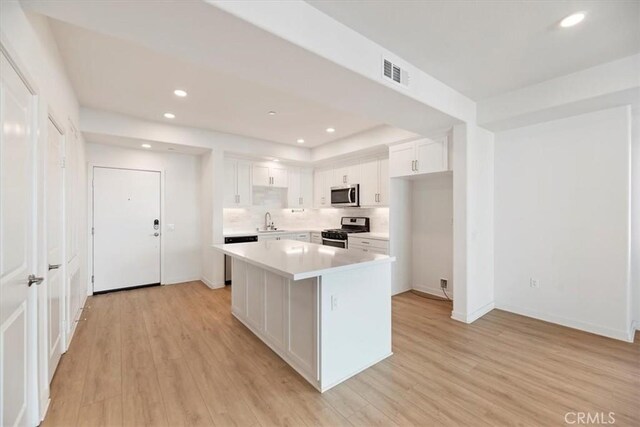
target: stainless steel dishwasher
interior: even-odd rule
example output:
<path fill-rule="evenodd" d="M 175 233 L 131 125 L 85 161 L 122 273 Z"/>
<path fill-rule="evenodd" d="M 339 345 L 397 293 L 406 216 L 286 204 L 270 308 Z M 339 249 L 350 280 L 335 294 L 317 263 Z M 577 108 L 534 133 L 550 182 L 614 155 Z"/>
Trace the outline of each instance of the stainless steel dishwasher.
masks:
<path fill-rule="evenodd" d="M 244 236 L 225 237 L 224 242 L 226 244 L 231 244 L 253 242 L 258 242 L 258 235 L 242 235 Z M 230 285 L 232 281 L 232 266 L 231 257 L 225 254 L 225 285 Z"/>

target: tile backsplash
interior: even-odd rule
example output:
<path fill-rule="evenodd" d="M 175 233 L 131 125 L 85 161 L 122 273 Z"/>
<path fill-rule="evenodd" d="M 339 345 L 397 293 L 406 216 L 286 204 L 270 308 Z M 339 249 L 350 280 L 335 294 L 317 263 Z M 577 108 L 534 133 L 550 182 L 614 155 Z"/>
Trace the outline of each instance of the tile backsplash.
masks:
<path fill-rule="evenodd" d="M 370 218 L 371 232 L 388 233 L 389 227 L 389 208 L 335 208 L 295 210 L 283 208 L 286 204 L 287 189 L 256 189 L 253 193 L 253 201 L 254 205 L 248 208 L 228 208 L 223 210 L 223 222 L 225 232 L 253 231 L 258 227 L 263 227 L 265 213 L 269 211 L 276 227 L 280 229 L 315 229 L 320 230 L 328 228 L 339 228 L 341 216 L 362 216 Z"/>

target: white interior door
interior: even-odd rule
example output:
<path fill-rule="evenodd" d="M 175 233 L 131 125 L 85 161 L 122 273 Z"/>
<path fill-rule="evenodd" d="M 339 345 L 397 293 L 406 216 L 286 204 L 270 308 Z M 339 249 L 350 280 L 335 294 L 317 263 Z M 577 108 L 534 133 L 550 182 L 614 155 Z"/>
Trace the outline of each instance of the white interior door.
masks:
<path fill-rule="evenodd" d="M 27 303 L 29 275 L 35 271 L 33 247 L 34 180 L 35 174 L 33 158 L 34 146 L 33 122 L 35 117 L 34 98 L 4 55 L 0 54 L 0 330 L 0 426 L 17 426 L 26 425 L 27 401 L 27 355 L 36 351 L 27 340 L 29 312 Z"/>
<path fill-rule="evenodd" d="M 49 382 L 52 379 L 62 353 L 64 279 L 63 270 L 64 266 L 63 247 L 63 171 L 62 167 L 63 145 L 63 136 L 55 125 L 49 119 L 48 130 L 46 190 L 47 210 L 47 253 L 48 271 L 46 284 L 47 304 L 47 313 L 48 371 Z"/>
<path fill-rule="evenodd" d="M 98 292 L 144 285 L 160 283 L 160 172 L 150 171 L 94 167 L 93 186 L 93 210 L 94 292 Z"/>

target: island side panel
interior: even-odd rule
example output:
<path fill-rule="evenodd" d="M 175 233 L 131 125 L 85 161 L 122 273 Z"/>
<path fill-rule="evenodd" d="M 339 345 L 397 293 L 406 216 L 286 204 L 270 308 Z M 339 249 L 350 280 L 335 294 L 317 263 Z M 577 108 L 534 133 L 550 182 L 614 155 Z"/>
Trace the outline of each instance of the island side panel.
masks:
<path fill-rule="evenodd" d="M 294 281 L 238 259 L 234 257 L 232 277 L 232 314 L 313 386 L 319 390 L 318 347 L 318 327 L 319 305 L 318 278 L 313 278 Z"/>
<path fill-rule="evenodd" d="M 320 379 L 321 391 L 325 391 L 387 357 L 392 354 L 391 329 L 391 262 L 338 273 L 323 275 L 320 282 Z"/>
<path fill-rule="evenodd" d="M 232 258 L 232 313 L 243 318 L 246 316 L 247 305 L 247 298 L 246 294 L 247 290 L 246 273 L 246 263 L 238 260 L 237 258 Z"/>

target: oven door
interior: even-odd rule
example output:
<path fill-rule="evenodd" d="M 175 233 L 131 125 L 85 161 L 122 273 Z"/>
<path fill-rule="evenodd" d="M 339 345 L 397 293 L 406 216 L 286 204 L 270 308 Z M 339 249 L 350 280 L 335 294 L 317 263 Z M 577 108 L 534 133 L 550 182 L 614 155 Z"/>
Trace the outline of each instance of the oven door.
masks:
<path fill-rule="evenodd" d="M 339 187 L 331 187 L 331 205 L 334 207 L 350 207 L 359 206 L 359 196 L 358 185 L 351 185 L 353 186 Z"/>
<path fill-rule="evenodd" d="M 326 246 L 330 246 L 347 249 L 347 240 L 336 239 L 332 239 L 323 237 L 322 240 L 322 244 Z"/>

